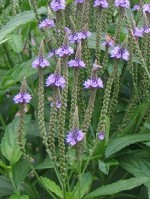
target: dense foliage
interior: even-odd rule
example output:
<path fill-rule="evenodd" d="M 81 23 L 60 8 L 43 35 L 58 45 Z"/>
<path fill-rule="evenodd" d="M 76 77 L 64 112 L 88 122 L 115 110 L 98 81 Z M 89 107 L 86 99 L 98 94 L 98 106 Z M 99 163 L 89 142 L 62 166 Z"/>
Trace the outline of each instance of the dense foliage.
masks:
<path fill-rule="evenodd" d="M 150 199 L 150 86 L 150 5 L 148 0 L 74 0 L 50 0 L 0 0 L 0 7 L 0 60 L 0 186 L 0 198 L 5 199 L 51 199 L 92 199 L 96 198 L 107 199 L 117 198 L 122 199 L 134 198 L 139 199 Z"/>

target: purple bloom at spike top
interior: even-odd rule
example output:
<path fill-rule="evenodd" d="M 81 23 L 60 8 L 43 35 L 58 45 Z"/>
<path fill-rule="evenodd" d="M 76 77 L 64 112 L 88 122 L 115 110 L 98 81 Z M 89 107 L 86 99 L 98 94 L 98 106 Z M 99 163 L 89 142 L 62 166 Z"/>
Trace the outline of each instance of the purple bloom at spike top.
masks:
<path fill-rule="evenodd" d="M 75 0 L 76 5 L 77 4 L 81 4 L 84 3 L 85 0 Z"/>
<path fill-rule="evenodd" d="M 122 48 L 119 46 L 117 46 L 113 48 L 110 53 L 112 58 L 120 59 L 124 59 L 124 60 L 128 61 L 129 57 L 129 52 L 126 50 L 128 49 Z"/>
<path fill-rule="evenodd" d="M 42 57 L 38 57 L 33 61 L 32 66 L 34 68 L 40 68 L 38 67 L 44 68 L 48 66 L 49 66 L 49 64 L 48 60 Z"/>
<path fill-rule="evenodd" d="M 150 33 L 150 27 L 148 26 L 144 26 L 143 29 L 143 33 L 147 34 Z"/>
<path fill-rule="evenodd" d="M 94 7 L 105 8 L 109 7 L 108 6 L 108 2 L 105 0 L 95 0 L 94 3 Z"/>
<path fill-rule="evenodd" d="M 114 46 L 114 41 L 113 40 L 109 40 L 104 42 L 103 41 L 102 45 L 108 48 Z"/>
<path fill-rule="evenodd" d="M 143 5 L 143 11 L 146 12 L 150 13 L 150 4 L 147 4 Z"/>
<path fill-rule="evenodd" d="M 59 100 L 57 100 L 55 106 L 56 104 L 56 108 L 60 109 L 61 107 L 61 101 Z M 50 106 L 53 107 L 53 103 L 50 103 Z"/>
<path fill-rule="evenodd" d="M 141 28 L 135 27 L 133 31 L 133 33 L 136 38 L 144 36 L 143 35 L 143 28 Z"/>
<path fill-rule="evenodd" d="M 100 140 L 104 140 L 105 136 L 104 132 L 99 132 L 98 135 L 98 139 Z"/>
<path fill-rule="evenodd" d="M 91 32 L 87 31 L 83 31 L 78 33 L 78 37 L 81 41 L 81 39 L 85 39 L 91 36 Z"/>
<path fill-rule="evenodd" d="M 64 10 L 66 5 L 66 4 L 65 0 L 53 0 L 50 4 L 51 9 L 55 12 L 62 10 Z"/>
<path fill-rule="evenodd" d="M 46 86 L 48 87 L 49 86 L 62 88 L 63 89 L 65 87 L 66 83 L 65 79 L 64 78 L 64 77 L 57 73 L 49 75 L 47 79 L 46 80 Z"/>
<path fill-rule="evenodd" d="M 70 55 L 74 53 L 74 50 L 70 47 L 67 45 L 63 45 L 63 46 L 57 49 L 55 53 L 60 57 L 66 56 Z"/>
<path fill-rule="evenodd" d="M 129 0 L 115 0 L 115 5 L 116 7 L 129 8 L 130 6 L 130 4 Z"/>
<path fill-rule="evenodd" d="M 141 8 L 139 4 L 138 4 L 134 5 L 134 7 L 132 9 L 133 11 L 140 10 L 140 8 Z"/>
<path fill-rule="evenodd" d="M 85 84 L 83 84 L 86 89 L 91 89 L 89 88 L 93 89 L 98 88 L 103 88 L 104 86 L 103 85 L 103 81 L 99 78 L 95 78 L 97 77 L 89 79 L 88 80 L 83 83 Z"/>
<path fill-rule="evenodd" d="M 68 63 L 69 67 L 76 68 L 85 68 L 86 64 L 85 65 L 84 61 L 81 60 L 77 58 L 73 60 L 70 60 Z"/>
<path fill-rule="evenodd" d="M 29 103 L 32 98 L 31 95 L 25 92 L 22 92 L 18 93 L 15 97 L 14 95 L 13 101 L 17 104 L 25 104 Z"/>
<path fill-rule="evenodd" d="M 71 43 L 80 42 L 79 33 L 73 33 L 69 35 L 69 40 Z"/>
<path fill-rule="evenodd" d="M 51 28 L 55 26 L 54 21 L 51 19 L 48 18 L 46 19 L 41 22 L 40 21 L 39 28 Z"/>
<path fill-rule="evenodd" d="M 66 142 L 73 146 L 77 144 L 77 143 L 82 141 L 84 138 L 84 133 L 80 130 L 76 128 L 75 128 L 70 131 L 68 133 L 66 140 Z"/>

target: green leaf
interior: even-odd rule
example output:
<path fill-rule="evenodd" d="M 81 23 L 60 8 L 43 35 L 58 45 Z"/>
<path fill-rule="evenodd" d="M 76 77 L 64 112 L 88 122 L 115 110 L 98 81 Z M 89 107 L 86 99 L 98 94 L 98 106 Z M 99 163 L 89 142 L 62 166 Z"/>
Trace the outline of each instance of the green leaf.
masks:
<path fill-rule="evenodd" d="M 17 141 L 17 136 L 19 124 L 19 118 L 17 118 L 13 120 L 13 122 L 8 125 L 5 131 L 4 137 L 2 138 L 1 147 L 2 154 L 4 155 L 7 160 L 9 160 L 10 164 L 10 165 L 14 165 L 20 158 L 22 154 L 19 148 Z M 25 121 L 27 123 L 29 121 L 30 117 L 28 116 Z"/>
<path fill-rule="evenodd" d="M 54 193 L 61 198 L 63 198 L 63 191 L 61 189 L 56 183 L 45 177 L 40 177 L 42 181 L 47 188 L 49 190 Z"/>
<path fill-rule="evenodd" d="M 5 25 L 4 25 L 0 31 L 0 41 L 1 41 L 9 34 L 14 30 L 22 25 L 23 25 L 31 21 L 35 18 L 35 15 L 33 11 L 31 10 L 29 11 L 25 11 L 19 14 L 14 17 Z M 44 7 L 42 7 L 37 10 L 39 14 L 45 14 L 47 13 L 47 9 Z"/>
<path fill-rule="evenodd" d="M 114 154 L 127 146 L 130 146 L 128 145 L 133 144 L 138 142 L 149 141 L 150 139 L 150 134 L 137 134 L 133 135 L 129 135 L 119 138 L 117 138 L 111 141 L 108 145 L 105 152 L 105 156 L 108 157 Z"/>
<path fill-rule="evenodd" d="M 20 36 L 16 34 L 11 34 L 10 38 L 8 42 L 8 43 L 14 52 L 19 53 L 23 50 L 23 44 Z"/>
<path fill-rule="evenodd" d="M 7 196 L 12 194 L 13 193 L 13 189 L 12 185 L 8 179 L 4 176 L 0 176 L 0 196 Z"/>
<path fill-rule="evenodd" d="M 109 166 L 105 163 L 100 160 L 98 162 L 99 168 L 104 174 L 108 175 L 109 170 Z"/>
<path fill-rule="evenodd" d="M 9 199 L 29 199 L 29 196 L 27 195 L 23 195 L 21 196 L 17 194 L 12 195 Z"/>
<path fill-rule="evenodd" d="M 120 180 L 117 182 L 104 186 L 101 187 L 92 192 L 85 197 L 85 199 L 90 198 L 92 198 L 93 199 L 94 197 L 110 195 L 118 193 L 125 190 L 130 190 L 141 185 L 146 182 L 150 181 L 150 178 L 146 177 L 138 177 L 136 178 L 135 177 L 125 180 Z"/>
<path fill-rule="evenodd" d="M 87 172 L 89 173 L 84 173 L 82 177 L 81 178 L 80 187 L 81 185 L 81 198 L 87 193 L 92 182 L 92 177 L 91 173 Z M 75 199 L 79 198 L 79 182 L 78 182 L 72 194 L 72 195 L 71 199 L 73 197 Z"/>
<path fill-rule="evenodd" d="M 43 169 L 53 168 L 53 163 L 48 156 L 43 162 L 39 164 L 34 167 L 36 169 L 40 169 L 38 170 Z"/>

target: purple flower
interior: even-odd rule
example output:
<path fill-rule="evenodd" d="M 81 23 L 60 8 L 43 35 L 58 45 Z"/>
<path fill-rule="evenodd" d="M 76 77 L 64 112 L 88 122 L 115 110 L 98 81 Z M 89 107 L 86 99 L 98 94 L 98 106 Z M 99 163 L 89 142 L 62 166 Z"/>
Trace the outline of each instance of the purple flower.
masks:
<path fill-rule="evenodd" d="M 135 4 L 137 5 L 133 5 L 135 6 L 131 9 L 134 11 L 139 10 L 140 9 L 140 5 L 139 4 Z"/>
<path fill-rule="evenodd" d="M 143 11 L 146 12 L 150 13 L 150 4 L 147 4 L 143 5 Z"/>
<path fill-rule="evenodd" d="M 56 108 L 60 109 L 61 107 L 61 102 L 62 101 L 58 100 L 56 102 Z M 53 107 L 53 103 L 50 103 L 50 106 Z"/>
<path fill-rule="evenodd" d="M 150 33 L 150 27 L 148 26 L 144 26 L 143 29 L 143 33 L 147 34 Z"/>
<path fill-rule="evenodd" d="M 130 6 L 129 0 L 115 0 L 115 5 L 116 7 L 129 8 Z"/>
<path fill-rule="evenodd" d="M 85 68 L 86 64 L 85 65 L 84 61 L 81 60 L 77 58 L 73 60 L 70 60 L 68 63 L 69 67 L 78 68 Z"/>
<path fill-rule="evenodd" d="M 56 53 L 56 50 L 51 50 L 53 51 L 50 51 L 47 57 L 49 58 L 53 57 Z"/>
<path fill-rule="evenodd" d="M 143 35 L 143 28 L 141 28 L 135 27 L 133 31 L 133 34 L 136 38 L 144 36 Z"/>
<path fill-rule="evenodd" d="M 96 88 L 103 88 L 104 86 L 103 85 L 103 81 L 99 78 L 90 78 L 92 79 L 88 79 L 88 80 L 83 83 L 85 84 L 83 84 L 86 89 L 93 88 L 91 89 Z"/>
<path fill-rule="evenodd" d="M 83 31 L 78 33 L 78 37 L 81 41 L 81 39 L 85 39 L 91 36 L 91 32 L 87 31 Z"/>
<path fill-rule="evenodd" d="M 117 46 L 113 48 L 110 53 L 112 58 L 120 59 L 124 59 L 124 60 L 128 61 L 129 57 L 129 52 L 124 48 L 119 47 L 121 46 Z"/>
<path fill-rule="evenodd" d="M 64 4 L 66 4 L 65 0 L 53 0 L 50 4 L 51 9 L 55 12 L 57 11 L 64 10 L 66 5 Z"/>
<path fill-rule="evenodd" d="M 71 43 L 80 42 L 79 33 L 73 33 L 69 35 L 69 40 Z"/>
<path fill-rule="evenodd" d="M 74 53 L 74 50 L 70 47 L 67 45 L 63 45 L 63 46 L 59 48 L 56 50 L 56 54 L 60 57 L 66 56 L 70 55 Z"/>
<path fill-rule="evenodd" d="M 40 21 L 39 28 L 51 28 L 55 26 L 54 21 L 51 19 L 48 18 L 46 19 L 41 22 Z"/>
<path fill-rule="evenodd" d="M 98 139 L 100 140 L 104 140 L 105 136 L 104 132 L 99 132 L 98 135 Z"/>
<path fill-rule="evenodd" d="M 58 87 L 63 89 L 65 86 L 66 82 L 64 78 L 64 77 L 59 74 L 56 73 L 54 74 L 49 75 L 47 79 L 46 80 L 46 86 L 48 87 L 49 86 Z"/>
<path fill-rule="evenodd" d="M 84 133 L 80 130 L 76 128 L 68 132 L 67 139 L 66 137 L 66 142 L 73 146 L 73 145 L 77 145 L 76 144 L 84 139 Z"/>
<path fill-rule="evenodd" d="M 17 104 L 25 104 L 29 103 L 32 97 L 31 96 L 31 95 L 25 92 L 22 92 L 18 93 L 15 97 L 14 95 L 13 101 Z"/>
<path fill-rule="evenodd" d="M 39 67 L 44 68 L 50 65 L 49 64 L 49 63 L 47 59 L 40 57 L 38 57 L 33 61 L 32 66 L 34 68 L 38 68 Z"/>
<path fill-rule="evenodd" d="M 79 3 L 80 4 L 84 3 L 85 0 L 75 0 L 75 3 L 78 4 Z"/>
<path fill-rule="evenodd" d="M 109 40 L 104 42 L 103 41 L 102 45 L 108 48 L 114 46 L 114 41 L 113 40 Z"/>
<path fill-rule="evenodd" d="M 105 0 L 95 0 L 94 3 L 94 7 L 105 8 L 109 7 L 108 6 L 108 2 Z"/>

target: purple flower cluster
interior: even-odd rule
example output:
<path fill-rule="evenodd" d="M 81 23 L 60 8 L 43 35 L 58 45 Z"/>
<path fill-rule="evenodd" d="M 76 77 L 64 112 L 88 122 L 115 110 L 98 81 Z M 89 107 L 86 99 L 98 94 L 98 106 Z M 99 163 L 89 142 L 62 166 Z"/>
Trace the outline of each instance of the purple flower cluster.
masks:
<path fill-rule="evenodd" d="M 69 67 L 78 68 L 85 68 L 86 64 L 85 65 L 84 61 L 81 60 L 77 58 L 73 60 L 70 60 L 68 63 Z"/>
<path fill-rule="evenodd" d="M 39 28 L 51 28 L 55 26 L 54 21 L 51 19 L 48 18 L 46 19 L 41 22 L 40 21 Z"/>
<path fill-rule="evenodd" d="M 105 136 L 104 132 L 99 132 L 98 135 L 98 139 L 100 140 L 104 140 Z"/>
<path fill-rule="evenodd" d="M 143 11 L 149 13 L 150 13 L 150 4 L 147 4 L 143 5 Z"/>
<path fill-rule="evenodd" d="M 103 41 L 102 45 L 108 48 L 114 46 L 114 41 L 113 40 L 109 40 L 104 42 Z"/>
<path fill-rule="evenodd" d="M 49 75 L 47 79 L 46 80 L 46 86 L 48 87 L 49 86 L 58 87 L 63 89 L 65 86 L 66 82 L 64 78 L 64 77 L 57 73 Z"/>
<path fill-rule="evenodd" d="M 83 84 L 86 89 L 93 88 L 91 89 L 99 88 L 103 88 L 104 86 L 103 85 L 103 81 L 99 78 L 90 78 L 92 79 L 88 79 L 88 80 L 83 83 L 85 84 Z"/>
<path fill-rule="evenodd" d="M 15 97 L 14 95 L 13 101 L 17 104 L 25 104 L 29 103 L 32 98 L 31 95 L 25 92 L 22 92 L 18 93 Z"/>
<path fill-rule="evenodd" d="M 47 57 L 49 58 L 53 57 L 56 53 L 56 50 L 54 49 L 51 51 L 50 51 Z"/>
<path fill-rule="evenodd" d="M 107 8 L 108 6 L 108 2 L 105 0 L 95 0 L 94 3 L 94 7 L 103 8 Z"/>
<path fill-rule="evenodd" d="M 84 133 L 80 130 L 76 128 L 74 130 L 73 128 L 70 132 L 69 130 L 66 140 L 66 142 L 73 146 L 73 145 L 77 145 L 76 144 L 84 139 Z"/>
<path fill-rule="evenodd" d="M 135 27 L 133 31 L 133 35 L 137 38 L 144 36 L 143 35 L 143 28 L 141 28 Z"/>
<path fill-rule="evenodd" d="M 144 26 L 143 29 L 143 33 L 147 34 L 150 33 L 150 26 Z"/>
<path fill-rule="evenodd" d="M 57 100 L 55 104 L 57 109 L 60 109 L 61 107 L 61 101 L 59 100 Z M 53 107 L 53 103 L 50 103 L 50 106 Z"/>
<path fill-rule="evenodd" d="M 44 68 L 48 66 L 49 66 L 49 64 L 48 60 L 42 57 L 38 57 L 33 61 L 32 66 L 34 68 L 40 68 L 38 67 Z"/>
<path fill-rule="evenodd" d="M 57 49 L 55 53 L 57 55 L 60 57 L 62 57 L 70 55 L 74 53 L 74 50 L 70 47 L 67 45 L 63 45 L 63 46 Z"/>
<path fill-rule="evenodd" d="M 66 5 L 66 4 L 65 0 L 52 0 L 52 2 L 50 4 L 51 9 L 55 12 L 62 10 L 64 10 Z"/>
<path fill-rule="evenodd" d="M 134 11 L 140 10 L 140 8 L 141 8 L 139 4 L 135 4 L 137 5 L 133 5 L 135 6 L 131 9 Z"/>
<path fill-rule="evenodd" d="M 75 43 L 75 42 L 79 43 L 80 41 L 85 39 L 91 36 L 91 32 L 87 31 L 81 31 L 83 32 L 78 32 L 70 34 L 69 36 L 69 40 L 71 43 Z"/>
<path fill-rule="evenodd" d="M 129 52 L 127 51 L 128 50 L 119 46 L 117 46 L 113 48 L 110 53 L 112 58 L 119 59 L 123 59 L 127 61 L 128 61 L 129 57 Z"/>
<path fill-rule="evenodd" d="M 84 3 L 85 0 L 75 0 L 76 5 L 77 4 L 81 4 Z"/>
<path fill-rule="evenodd" d="M 129 0 L 115 0 L 115 6 L 118 7 L 125 8 L 129 8 L 130 7 L 130 3 Z"/>

